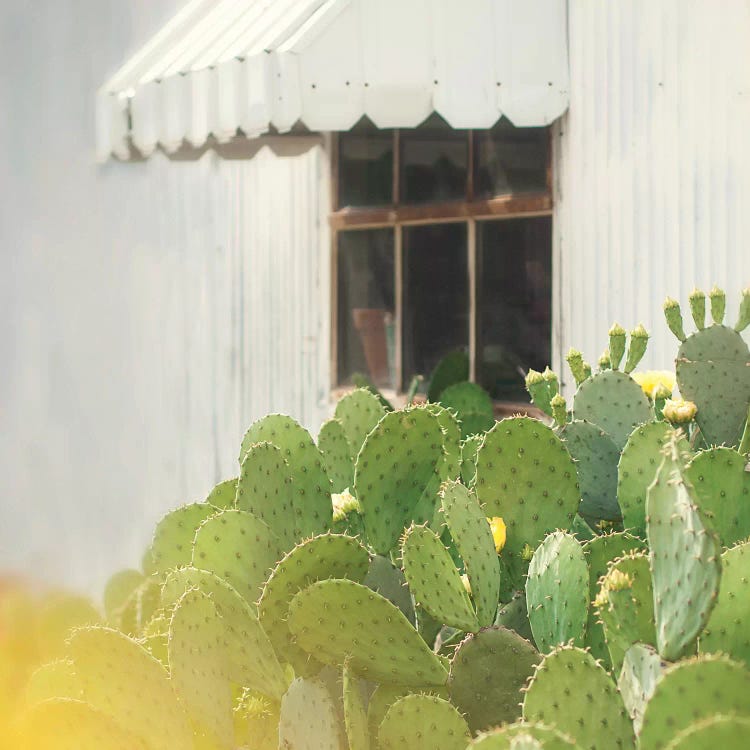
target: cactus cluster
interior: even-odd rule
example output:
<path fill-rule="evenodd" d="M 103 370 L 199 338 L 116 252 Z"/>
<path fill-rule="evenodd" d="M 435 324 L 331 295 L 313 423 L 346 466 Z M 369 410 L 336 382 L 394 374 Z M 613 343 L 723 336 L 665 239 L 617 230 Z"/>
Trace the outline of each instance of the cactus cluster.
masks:
<path fill-rule="evenodd" d="M 726 297 L 716 289 L 709 294 L 714 325 L 705 327 L 705 296 L 695 292 L 689 300 L 698 332 L 687 338 L 676 302 L 665 305 L 668 324 L 682 342 L 676 363 L 678 385 L 696 407 L 670 416 L 667 386 L 633 377 L 649 336 L 641 325 L 628 334 L 615 324 L 596 371 L 574 350 L 567 356 L 577 387 L 569 409 L 555 372 L 529 373 L 526 384 L 533 401 L 548 419 L 515 416 L 495 422 L 488 396 L 467 380 L 466 358 L 454 353 L 441 364 L 429 383 L 427 403 L 392 411 L 369 389 L 357 389 L 342 399 L 315 439 L 291 418 L 273 414 L 251 425 L 242 442 L 236 477 L 218 484 L 205 500 L 175 509 L 159 522 L 140 569 L 117 572 L 106 589 L 103 615 L 79 598 L 51 598 L 41 607 L 21 597 L 0 609 L 0 660 L 16 684 L 25 684 L 15 716 L 0 715 L 16 747 L 91 750 L 479 750 L 548 748 L 670 750 L 743 745 L 750 725 L 750 495 L 748 406 L 750 401 L 750 360 L 741 332 L 750 320 L 750 293 L 744 294 L 735 330 L 722 325 Z M 29 654 L 41 665 L 31 676 L 18 667 L 25 642 L 18 634 L 32 621 L 36 641 Z"/>

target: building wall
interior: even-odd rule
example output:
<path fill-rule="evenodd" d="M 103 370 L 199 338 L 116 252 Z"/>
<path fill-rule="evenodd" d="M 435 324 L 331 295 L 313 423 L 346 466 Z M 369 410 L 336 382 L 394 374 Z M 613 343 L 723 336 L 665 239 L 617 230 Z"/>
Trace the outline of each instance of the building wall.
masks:
<path fill-rule="evenodd" d="M 249 158 L 226 159 L 209 152 L 195 160 L 171 161 L 159 153 L 147 162 L 94 164 L 94 94 L 97 86 L 181 4 L 175 0 L 42 0 L 0 5 L 0 251 L 4 270 L 0 275 L 0 574 L 9 570 L 95 592 L 116 568 L 137 564 L 158 518 L 170 507 L 204 497 L 216 481 L 236 474 L 236 458 L 243 429 L 268 410 L 285 411 L 315 430 L 326 410 L 328 391 L 328 246 L 317 200 L 328 194 L 320 139 L 272 141 Z"/>
<path fill-rule="evenodd" d="M 733 325 L 741 288 L 750 284 L 750 70 L 750 5 L 744 0 L 635 0 L 613 3 L 569 0 L 571 98 L 569 111 L 557 128 L 555 237 L 557 316 L 555 342 L 558 367 L 567 348 L 574 345 L 595 360 L 605 346 L 608 326 L 616 320 L 630 329 L 643 320 L 653 334 L 645 366 L 670 367 L 677 347 L 661 315 L 661 305 L 667 294 L 684 300 L 695 284 L 708 290 L 715 282 L 728 290 L 728 314 Z"/>

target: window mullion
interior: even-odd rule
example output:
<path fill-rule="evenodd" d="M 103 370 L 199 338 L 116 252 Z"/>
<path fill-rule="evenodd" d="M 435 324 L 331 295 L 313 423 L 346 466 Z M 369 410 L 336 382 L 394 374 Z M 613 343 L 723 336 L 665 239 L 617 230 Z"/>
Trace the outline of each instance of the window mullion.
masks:
<path fill-rule="evenodd" d="M 394 348 L 395 364 L 394 362 L 395 378 L 394 389 L 398 392 L 403 391 L 403 312 L 404 308 L 403 257 L 403 230 L 401 224 L 396 224 L 394 228 L 394 260 L 395 282 L 395 334 Z"/>
<path fill-rule="evenodd" d="M 475 219 L 468 220 L 467 234 L 468 272 L 469 294 L 469 379 L 475 383 L 477 379 L 477 360 L 479 347 L 478 334 L 478 318 L 479 270 L 477 264 L 476 232 L 477 228 Z"/>

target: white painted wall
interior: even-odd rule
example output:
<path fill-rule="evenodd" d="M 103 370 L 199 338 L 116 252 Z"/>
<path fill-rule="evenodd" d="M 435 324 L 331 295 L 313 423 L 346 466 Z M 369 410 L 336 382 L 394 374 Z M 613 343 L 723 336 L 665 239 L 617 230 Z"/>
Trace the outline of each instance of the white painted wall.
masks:
<path fill-rule="evenodd" d="M 323 416 L 328 387 L 328 252 L 317 200 L 328 193 L 320 141 L 293 142 L 281 158 L 265 147 L 251 160 L 224 160 L 209 152 L 197 161 L 170 161 L 160 154 L 145 163 L 95 165 L 94 94 L 98 85 L 180 5 L 176 0 L 39 0 L 0 4 L 0 304 L 0 568 L 96 592 L 116 568 L 137 564 L 158 518 L 176 504 L 202 498 L 217 480 L 232 476 L 241 435 L 252 420 L 271 410 L 285 411 L 315 429 Z"/>
<path fill-rule="evenodd" d="M 667 294 L 684 301 L 695 284 L 707 290 L 716 282 L 728 291 L 728 315 L 734 325 L 740 290 L 750 284 L 750 50 L 750 4 L 745 0 L 628 0 L 622 2 L 569 1 L 569 26 L 571 98 L 569 111 L 557 128 L 555 233 L 557 317 L 555 343 L 557 366 L 568 375 L 561 358 L 574 345 L 595 361 L 606 346 L 608 326 L 616 320 L 629 329 L 641 321 L 651 328 L 652 338 L 644 365 L 671 369 L 677 344 L 663 321 L 661 306 Z"/>

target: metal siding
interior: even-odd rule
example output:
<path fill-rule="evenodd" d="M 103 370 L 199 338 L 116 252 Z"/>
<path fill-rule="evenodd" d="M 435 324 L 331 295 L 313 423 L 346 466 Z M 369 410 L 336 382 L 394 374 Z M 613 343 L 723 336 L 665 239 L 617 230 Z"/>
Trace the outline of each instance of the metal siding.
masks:
<path fill-rule="evenodd" d="M 568 379 L 563 355 L 573 345 L 594 362 L 606 345 L 608 326 L 616 320 L 630 329 L 641 321 L 651 328 L 652 339 L 642 367 L 672 368 L 676 345 L 663 320 L 661 306 L 666 295 L 678 296 L 684 304 L 693 285 L 707 289 L 716 283 L 728 290 L 728 317 L 733 324 L 741 289 L 750 283 L 750 143 L 746 137 L 750 129 L 750 6 L 743 0 L 725 0 L 720 4 L 707 0 L 632 0 L 616 3 L 569 0 L 570 109 L 555 127 L 555 298 L 554 361 Z"/>

